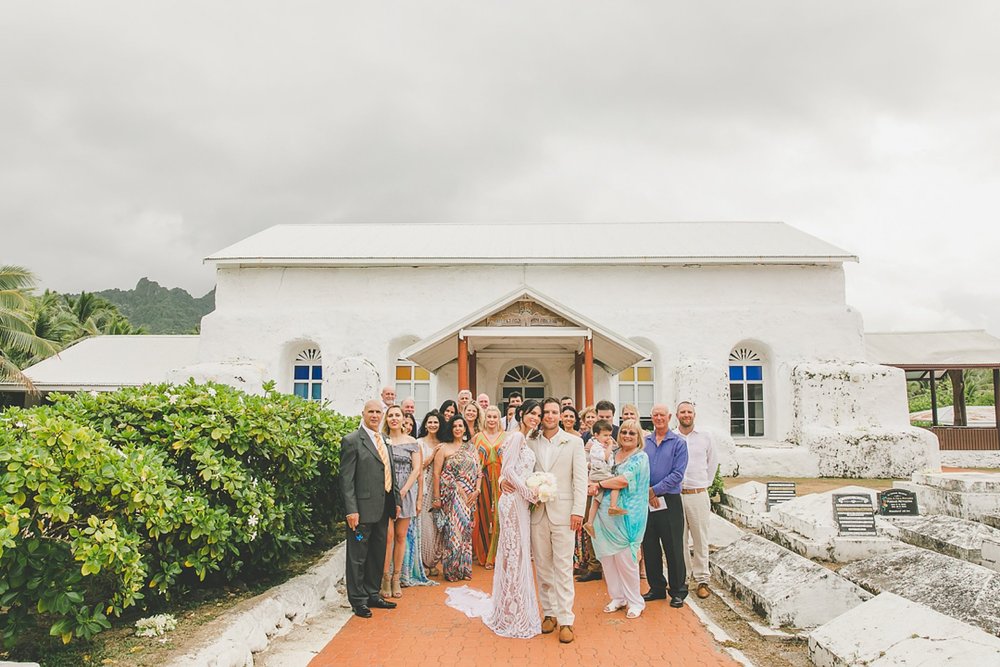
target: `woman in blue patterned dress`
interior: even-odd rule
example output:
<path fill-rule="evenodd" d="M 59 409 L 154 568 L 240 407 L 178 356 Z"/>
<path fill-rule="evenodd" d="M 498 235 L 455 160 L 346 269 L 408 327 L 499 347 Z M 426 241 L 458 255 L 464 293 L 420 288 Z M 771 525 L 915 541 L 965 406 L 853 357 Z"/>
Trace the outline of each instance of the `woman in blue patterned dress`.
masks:
<path fill-rule="evenodd" d="M 421 449 L 421 482 L 423 486 L 423 499 L 417 509 L 419 514 L 411 521 L 407 534 L 406 550 L 404 554 L 401 584 L 403 587 L 437 585 L 437 582 L 430 580 L 427 574 L 437 574 L 426 570 L 433 568 L 438 560 L 436 544 L 438 537 L 431 509 L 431 494 L 434 456 L 440 444 L 437 438 L 440 422 L 436 408 L 425 415 L 418 432 L 418 443 Z"/>
<path fill-rule="evenodd" d="M 636 420 L 626 420 L 620 425 L 618 441 L 620 447 L 616 452 L 612 471 L 615 476 L 589 485 L 590 495 L 595 495 L 602 489 L 620 489 L 618 507 L 627 511 L 625 515 L 608 515 L 609 503 L 601 503 L 594 525 L 593 545 L 595 553 L 602 565 L 604 577 L 611 601 L 603 610 L 609 614 L 627 607 L 627 618 L 634 619 L 640 616 L 645 604 L 640 592 L 638 557 L 648 517 L 649 487 L 649 459 L 640 446 L 641 424 Z"/>

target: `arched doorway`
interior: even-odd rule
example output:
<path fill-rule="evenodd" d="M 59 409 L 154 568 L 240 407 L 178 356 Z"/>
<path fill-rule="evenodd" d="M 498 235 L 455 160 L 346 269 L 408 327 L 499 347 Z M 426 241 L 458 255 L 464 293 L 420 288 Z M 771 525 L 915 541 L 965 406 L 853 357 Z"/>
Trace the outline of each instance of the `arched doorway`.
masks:
<path fill-rule="evenodd" d="M 501 395 L 504 412 L 508 402 L 508 398 L 511 393 L 516 391 L 520 393 L 524 399 L 533 399 L 540 400 L 546 397 L 546 382 L 542 373 L 537 369 L 528 365 L 521 364 L 513 366 L 503 377 L 501 384 Z"/>

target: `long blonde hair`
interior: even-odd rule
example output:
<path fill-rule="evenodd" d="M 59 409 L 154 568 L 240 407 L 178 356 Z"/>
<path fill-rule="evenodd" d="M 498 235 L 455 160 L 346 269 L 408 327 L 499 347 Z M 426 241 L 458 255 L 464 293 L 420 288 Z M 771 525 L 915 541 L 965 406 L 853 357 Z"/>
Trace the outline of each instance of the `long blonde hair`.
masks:
<path fill-rule="evenodd" d="M 472 401 L 463 408 L 461 416 L 465 419 L 467 423 L 470 421 L 465 416 L 465 412 L 470 408 L 468 407 L 473 406 L 477 413 L 474 422 L 468 424 L 470 429 L 471 430 L 470 437 L 482 431 L 484 426 L 484 419 L 483 412 L 479 405 L 474 401 Z"/>

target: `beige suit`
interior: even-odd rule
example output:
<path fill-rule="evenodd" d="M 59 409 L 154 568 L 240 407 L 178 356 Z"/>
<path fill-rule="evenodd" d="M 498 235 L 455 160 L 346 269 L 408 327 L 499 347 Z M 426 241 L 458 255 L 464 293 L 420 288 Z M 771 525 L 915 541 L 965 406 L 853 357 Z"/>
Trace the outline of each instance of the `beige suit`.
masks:
<path fill-rule="evenodd" d="M 557 496 L 547 503 L 541 503 L 531 512 L 531 541 L 539 587 L 539 598 L 544 616 L 555 616 L 559 625 L 574 625 L 573 607 L 574 597 L 573 562 L 575 535 L 570 526 L 571 515 L 584 516 L 587 488 L 587 468 L 583 440 L 560 429 L 549 442 L 541 436 L 526 441 L 536 456 L 535 470 L 554 474 L 556 478 Z"/>

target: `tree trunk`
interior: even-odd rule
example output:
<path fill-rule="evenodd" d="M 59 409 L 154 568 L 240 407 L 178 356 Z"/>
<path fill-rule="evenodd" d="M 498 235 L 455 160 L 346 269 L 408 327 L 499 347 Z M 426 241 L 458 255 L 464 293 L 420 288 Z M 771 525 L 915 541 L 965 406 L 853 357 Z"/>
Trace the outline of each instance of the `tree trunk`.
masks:
<path fill-rule="evenodd" d="M 953 426 L 967 426 L 967 417 L 964 374 L 963 370 L 957 369 L 947 371 L 951 380 L 953 395 L 953 409 L 954 413 Z"/>

